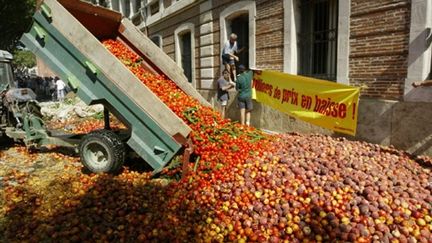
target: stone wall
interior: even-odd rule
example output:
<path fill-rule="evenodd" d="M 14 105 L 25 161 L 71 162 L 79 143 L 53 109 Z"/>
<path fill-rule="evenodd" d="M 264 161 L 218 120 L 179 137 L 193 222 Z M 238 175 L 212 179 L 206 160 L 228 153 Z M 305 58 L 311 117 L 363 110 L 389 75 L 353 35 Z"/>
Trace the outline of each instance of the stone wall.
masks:
<path fill-rule="evenodd" d="M 275 0 L 271 1 L 261 0 L 262 1 L 257 1 L 256 6 L 257 9 L 256 14 L 256 67 L 263 69 L 267 69 L 279 71 L 283 71 L 283 39 L 284 33 L 283 18 L 284 14 L 283 1 L 279 1 Z"/>
<path fill-rule="evenodd" d="M 408 51 L 409 47 L 411 0 L 351 0 L 349 23 L 349 55 L 349 84 L 362 87 L 358 121 L 357 134 L 353 139 L 386 145 L 393 145 L 397 148 L 417 154 L 432 154 L 431 126 L 429 121 L 432 120 L 431 103 L 413 102 L 402 102 L 408 67 Z M 216 108 L 214 79 L 219 78 L 221 65 L 220 55 L 221 47 L 221 13 L 228 11 L 233 12 L 240 3 L 255 2 L 255 52 L 256 67 L 282 71 L 284 63 L 284 8 L 283 1 L 273 0 L 241 1 L 235 0 L 213 0 L 209 1 L 197 1 L 191 6 L 152 25 L 148 29 L 149 36 L 157 34 L 163 37 L 163 49 L 171 58 L 175 59 L 175 30 L 184 23 L 192 23 L 194 27 L 196 74 L 197 82 L 196 87 Z M 255 102 L 255 108 L 252 114 L 252 125 L 259 128 L 279 132 L 321 133 L 336 136 L 342 135 L 301 121 Z M 234 120 L 240 120 L 233 93 L 228 108 L 227 116 Z"/>
<path fill-rule="evenodd" d="M 351 136 L 333 132 L 333 131 L 310 124 L 273 109 L 260 103 L 254 102 L 254 109 L 251 115 L 251 125 L 257 128 L 279 133 L 296 132 L 306 134 L 313 134 L 318 133 L 333 136 L 342 136 L 349 139 L 363 141 L 388 146 L 392 145 L 398 149 L 405 150 L 413 154 L 424 154 L 432 156 L 432 126 L 429 124 L 432 119 L 432 103 L 416 102 L 405 102 L 363 97 L 360 99 L 359 108 L 359 113 L 356 136 Z M 239 112 L 236 105 L 235 92 L 232 92 L 227 111 L 227 117 L 235 121 L 239 121 Z M 201 91 L 202 95 L 209 100 L 216 95 L 214 91 Z M 219 109 L 219 105 L 214 102 L 214 108 Z"/>
<path fill-rule="evenodd" d="M 404 83 L 407 76 L 407 64 L 409 41 L 410 5 L 410 1 L 406 0 L 352 0 L 351 9 L 350 26 L 350 42 L 349 73 L 350 85 L 362 86 L 362 96 L 398 100 L 402 98 L 404 91 Z"/>
<path fill-rule="evenodd" d="M 407 76 L 408 63 L 409 34 L 411 5 L 409 0 L 351 0 L 349 59 L 349 84 L 362 87 L 362 97 L 371 97 L 394 100 L 403 100 L 405 80 Z M 210 0 L 212 1 L 196 1 L 193 5 L 149 26 L 148 31 L 149 36 L 157 34 L 162 36 L 163 49 L 171 58 L 175 59 L 175 39 L 174 32 L 177 27 L 185 23 L 193 23 L 195 30 L 195 73 L 197 89 L 215 89 L 214 80 L 220 76 L 221 70 L 221 23 L 220 14 L 228 9 L 236 10 L 234 6 L 239 3 L 247 1 Z M 255 23 L 255 66 L 259 68 L 283 71 L 284 59 L 284 8 L 283 1 L 277 0 L 254 0 L 256 10 Z M 201 8 L 206 4 L 206 9 Z"/>
<path fill-rule="evenodd" d="M 163 48 L 164 52 L 170 56 L 175 61 L 175 40 L 174 33 L 177 27 L 185 23 L 192 23 L 195 27 L 196 31 L 199 26 L 199 5 L 194 5 L 194 6 L 183 11 L 178 14 L 168 18 L 163 21 L 157 23 L 148 28 L 148 36 L 161 35 L 162 39 Z M 198 55 L 197 49 L 199 45 L 197 44 L 195 48 L 196 51 L 195 62 Z M 195 42 L 196 44 L 199 36 L 195 35 Z"/>
<path fill-rule="evenodd" d="M 162 48 L 171 58 L 175 60 L 175 38 L 174 33 L 177 27 L 188 22 L 194 24 L 195 34 L 195 64 L 196 68 L 195 72 L 197 81 L 196 89 L 215 89 L 215 79 L 220 76 L 221 70 L 221 61 L 220 54 L 222 46 L 220 43 L 220 14 L 224 11 L 231 8 L 235 12 L 234 4 L 245 1 L 211 0 L 206 6 L 204 1 L 197 1 L 197 3 L 148 27 L 148 36 L 161 35 L 162 39 Z M 254 35 L 256 45 L 255 52 L 256 58 L 256 62 L 254 66 L 264 69 L 270 69 L 279 71 L 283 71 L 283 1 L 273 0 L 260 0 L 255 3 L 256 10 L 255 23 L 256 34 Z M 212 75 L 208 75 L 210 71 Z"/>

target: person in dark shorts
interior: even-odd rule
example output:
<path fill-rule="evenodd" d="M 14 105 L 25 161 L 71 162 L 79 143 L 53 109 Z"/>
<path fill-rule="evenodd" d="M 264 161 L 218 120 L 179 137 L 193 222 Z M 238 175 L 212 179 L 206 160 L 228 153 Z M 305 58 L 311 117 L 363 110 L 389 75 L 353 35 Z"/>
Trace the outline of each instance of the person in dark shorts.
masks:
<path fill-rule="evenodd" d="M 253 71 L 249 70 L 246 71 L 245 65 L 239 65 L 239 75 L 237 76 L 236 89 L 238 92 L 238 106 L 240 110 L 240 118 L 241 116 L 240 122 L 242 125 L 246 125 L 250 126 L 250 122 L 251 112 L 253 108 L 252 97 L 252 87 Z"/>
<path fill-rule="evenodd" d="M 217 97 L 219 102 L 221 106 L 221 114 L 222 118 L 225 118 L 226 108 L 229 99 L 229 95 L 228 90 L 234 87 L 235 85 L 234 83 L 229 81 L 229 71 L 225 69 L 222 74 L 224 74 L 219 78 L 217 82 L 218 88 L 218 92 Z"/>

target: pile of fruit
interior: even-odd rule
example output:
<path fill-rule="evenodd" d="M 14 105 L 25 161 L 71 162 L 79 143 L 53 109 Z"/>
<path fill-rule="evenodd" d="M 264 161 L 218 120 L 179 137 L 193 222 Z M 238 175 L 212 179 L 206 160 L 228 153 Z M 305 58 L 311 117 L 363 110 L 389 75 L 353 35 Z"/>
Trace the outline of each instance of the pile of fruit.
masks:
<path fill-rule="evenodd" d="M 195 147 L 194 160 L 190 165 L 190 174 L 178 181 L 170 179 L 153 179 L 150 173 L 140 173 L 126 168 L 120 175 L 86 175 L 81 173 L 77 167 L 71 166 L 53 182 L 38 190 L 31 190 L 30 186 L 35 179 L 31 177 L 24 179 L 18 172 L 19 185 L 10 183 L 10 177 L 4 181 L 5 202 L 0 213 L 0 233 L 4 232 L 4 241 L 61 241 L 78 242 L 83 241 L 200 242 L 328 242 L 333 241 L 366 242 L 430 242 L 432 229 L 432 177 L 430 165 L 419 165 L 415 158 L 404 152 L 371 144 L 326 136 L 290 134 L 269 136 L 253 128 L 244 126 L 222 119 L 218 113 L 188 96 L 167 78 L 149 73 L 141 65 L 141 59 L 120 42 L 110 40 L 102 42 L 116 56 L 148 87 L 181 118 L 192 128 L 191 137 Z M 180 171 L 171 165 L 162 174 L 172 176 Z"/>
<path fill-rule="evenodd" d="M 97 118 L 92 117 L 88 118 L 76 118 L 74 117 L 66 121 L 46 121 L 46 125 L 49 129 L 56 130 L 62 130 L 66 133 L 77 134 L 86 134 L 90 132 L 95 130 L 104 128 L 104 122 L 103 117 Z M 118 130 L 127 128 L 119 120 L 114 117 L 110 115 L 110 128 L 113 130 Z"/>

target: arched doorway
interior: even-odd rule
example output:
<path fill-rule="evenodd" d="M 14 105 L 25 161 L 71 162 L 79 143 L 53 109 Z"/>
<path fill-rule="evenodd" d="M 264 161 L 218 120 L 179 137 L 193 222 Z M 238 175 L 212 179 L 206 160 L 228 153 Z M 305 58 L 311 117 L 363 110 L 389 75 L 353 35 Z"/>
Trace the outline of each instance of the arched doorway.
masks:
<path fill-rule="evenodd" d="M 255 46 L 255 42 L 256 28 L 255 24 L 256 12 L 255 1 L 241 1 L 233 4 L 224 9 L 220 14 L 220 42 L 221 48 L 228 39 L 229 35 L 233 30 L 237 32 L 238 37 L 238 41 L 246 47 L 245 52 L 241 54 L 245 56 L 240 56 L 241 63 L 250 67 L 255 67 L 256 63 Z M 220 58 L 221 70 L 224 68 L 222 64 L 222 60 Z"/>
<path fill-rule="evenodd" d="M 241 14 L 231 18 L 227 19 L 227 36 L 228 36 L 232 33 L 236 33 L 238 37 L 237 41 L 238 47 L 242 51 L 238 54 L 239 60 L 239 62 L 235 64 L 237 65 L 242 64 L 246 66 L 247 67 L 249 67 L 249 49 L 248 51 L 249 45 L 249 17 L 247 12 L 242 14 Z"/>
<path fill-rule="evenodd" d="M 190 82 L 193 87 L 196 87 L 195 61 L 195 38 L 194 25 L 191 23 L 184 23 L 178 27 L 174 32 L 175 46 L 175 59 L 178 65 L 183 69 L 185 77 L 187 78 L 188 82 Z"/>

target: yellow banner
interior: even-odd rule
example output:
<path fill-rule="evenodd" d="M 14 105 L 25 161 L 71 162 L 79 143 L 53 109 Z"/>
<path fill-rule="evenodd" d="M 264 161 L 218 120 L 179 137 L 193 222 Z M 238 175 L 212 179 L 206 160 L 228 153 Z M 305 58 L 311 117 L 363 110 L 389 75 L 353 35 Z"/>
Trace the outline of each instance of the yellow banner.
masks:
<path fill-rule="evenodd" d="M 257 101 L 305 121 L 329 129 L 339 132 L 351 135 L 355 135 L 356 131 L 360 88 L 340 84 L 333 82 L 321 80 L 272 71 L 255 71 L 256 73 L 253 85 L 255 89 L 253 93 Z"/>

